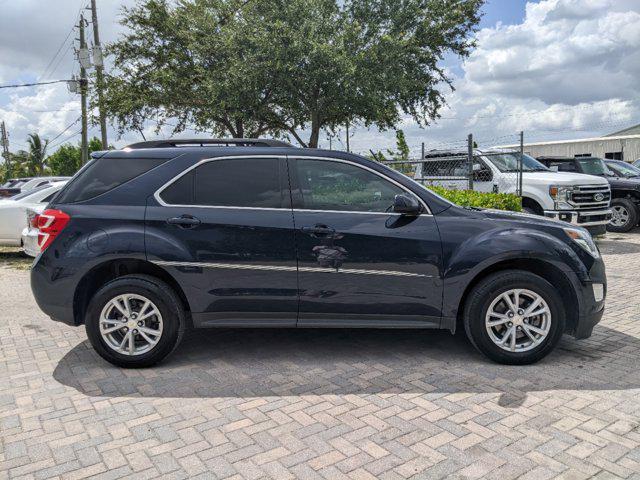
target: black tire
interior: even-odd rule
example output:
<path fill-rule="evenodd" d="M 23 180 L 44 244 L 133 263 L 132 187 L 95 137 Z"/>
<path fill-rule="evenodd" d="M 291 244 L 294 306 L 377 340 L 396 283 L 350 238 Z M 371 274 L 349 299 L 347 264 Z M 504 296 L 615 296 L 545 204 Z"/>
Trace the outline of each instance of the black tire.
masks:
<path fill-rule="evenodd" d="M 530 207 L 523 207 L 523 212 L 526 213 L 539 216 L 541 215 L 534 209 Z"/>
<path fill-rule="evenodd" d="M 620 209 L 623 211 L 627 212 L 627 221 L 620 225 L 614 225 L 610 222 L 607 226 L 607 230 L 613 232 L 622 233 L 630 231 L 638 225 L 639 215 L 636 205 L 631 200 L 624 198 L 616 198 L 611 200 L 611 209 Z"/>
<path fill-rule="evenodd" d="M 521 270 L 505 270 L 491 275 L 482 280 L 470 291 L 466 300 L 463 315 L 464 326 L 467 335 L 472 344 L 482 353 L 494 361 L 505 364 L 520 365 L 535 363 L 551 352 L 559 341 L 565 329 L 565 311 L 561 298 L 554 287 L 544 279 L 530 272 Z M 536 347 L 528 351 L 516 352 L 507 351 L 496 345 L 490 337 L 485 324 L 485 317 L 492 302 L 503 293 L 512 289 L 527 289 L 542 297 L 550 309 L 551 317 L 549 332 L 544 340 Z"/>
<path fill-rule="evenodd" d="M 185 312 L 181 301 L 172 288 L 162 281 L 152 276 L 136 274 L 119 277 L 105 284 L 91 299 L 85 317 L 85 326 L 87 335 L 93 347 L 100 356 L 116 366 L 128 368 L 142 368 L 154 365 L 163 360 L 175 350 L 182 339 L 186 327 Z M 117 296 L 124 294 L 133 294 L 142 296 L 150 300 L 158 309 L 162 317 L 163 328 L 160 338 L 150 351 L 132 356 L 123 354 L 116 351 L 107 344 L 100 333 L 99 321 L 102 310 L 108 302 Z"/>

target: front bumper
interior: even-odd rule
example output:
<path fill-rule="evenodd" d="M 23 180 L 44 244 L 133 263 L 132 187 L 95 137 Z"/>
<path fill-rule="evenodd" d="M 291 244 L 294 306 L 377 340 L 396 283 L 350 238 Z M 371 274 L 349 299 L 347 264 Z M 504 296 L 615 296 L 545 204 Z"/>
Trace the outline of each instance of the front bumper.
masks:
<path fill-rule="evenodd" d="M 606 233 L 606 225 L 610 222 L 612 215 L 612 209 L 598 210 L 579 211 L 571 210 L 548 210 L 544 211 L 545 217 L 563 221 L 578 226 L 586 228 L 593 235 L 598 235 Z"/>
<path fill-rule="evenodd" d="M 578 281 L 574 284 L 575 292 L 578 298 L 578 308 L 576 312 L 567 312 L 568 316 L 573 318 L 573 322 L 570 322 L 567 333 L 569 333 L 577 339 L 589 338 L 596 324 L 600 322 L 604 314 L 607 291 L 607 282 L 604 263 L 602 258 L 598 258 L 592 266 L 589 272 L 587 281 Z"/>

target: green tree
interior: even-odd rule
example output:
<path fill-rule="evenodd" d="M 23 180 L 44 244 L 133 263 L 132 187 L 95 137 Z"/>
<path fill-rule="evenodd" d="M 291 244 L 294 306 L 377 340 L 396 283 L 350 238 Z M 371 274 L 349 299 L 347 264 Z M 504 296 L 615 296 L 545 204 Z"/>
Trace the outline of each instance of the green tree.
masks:
<path fill-rule="evenodd" d="M 17 153 L 9 153 L 10 159 L 10 172 L 7 172 L 10 176 L 12 178 L 24 177 L 31 176 L 30 172 L 29 159 L 29 152 L 20 149 Z"/>
<path fill-rule="evenodd" d="M 175 117 L 174 134 L 189 125 L 214 134 L 235 136 L 291 135 L 303 146 L 316 147 L 321 129 L 334 129 L 347 123 L 373 125 L 383 129 L 396 127 L 403 115 L 410 115 L 423 127 L 435 119 L 444 103 L 443 89 L 452 84 L 440 63 L 446 54 L 466 57 L 475 44 L 472 35 L 479 21 L 480 0 L 265 0 L 261 1 L 233 0 L 140 0 L 135 7 L 124 10 L 122 24 L 129 30 L 108 48 L 118 69 L 106 79 L 107 109 L 120 131 L 141 130 L 148 121 L 155 121 L 160 126 Z M 302 139 L 299 130 L 306 130 L 309 136 Z"/>
<path fill-rule="evenodd" d="M 397 162 L 410 161 L 410 150 L 406 140 L 405 133 L 401 130 L 396 130 L 396 150 L 388 149 L 386 150 L 386 154 L 381 151 L 375 152 L 371 151 L 371 154 L 367 157 L 379 162 L 393 161 Z M 413 176 L 415 169 L 415 165 L 408 163 L 400 163 L 398 164 L 393 164 L 393 169 L 394 168 L 402 173 Z"/>
<path fill-rule="evenodd" d="M 46 164 L 52 175 L 61 176 L 73 176 L 81 167 L 81 145 L 64 144 L 55 152 L 46 159 Z M 88 143 L 88 149 L 90 153 L 96 151 L 102 150 L 101 140 L 93 136 Z"/>
<path fill-rule="evenodd" d="M 46 153 L 49 141 L 41 139 L 37 133 L 28 134 L 27 143 L 29 148 L 26 163 L 28 176 L 41 176 L 45 171 L 46 166 L 45 165 Z"/>

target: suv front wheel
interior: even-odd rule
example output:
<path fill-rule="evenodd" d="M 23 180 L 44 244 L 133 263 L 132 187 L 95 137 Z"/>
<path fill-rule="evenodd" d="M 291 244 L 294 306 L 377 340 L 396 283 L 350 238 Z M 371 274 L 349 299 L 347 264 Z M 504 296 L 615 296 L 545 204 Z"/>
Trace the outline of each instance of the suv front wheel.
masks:
<path fill-rule="evenodd" d="M 155 277 L 144 275 L 127 275 L 108 282 L 96 293 L 90 302 L 85 319 L 85 324 L 87 335 L 96 352 L 107 361 L 120 367 L 135 368 L 152 366 L 167 357 L 179 344 L 185 328 L 185 316 L 181 301 L 168 285 Z"/>
<path fill-rule="evenodd" d="M 551 352 L 560 339 L 565 328 L 565 313 L 561 299 L 552 285 L 544 279 L 530 272 L 521 270 L 509 270 L 493 274 L 480 281 L 469 293 L 464 310 L 464 322 L 465 330 L 472 344 L 482 353 L 496 362 L 507 364 L 531 364 L 541 359 Z"/>

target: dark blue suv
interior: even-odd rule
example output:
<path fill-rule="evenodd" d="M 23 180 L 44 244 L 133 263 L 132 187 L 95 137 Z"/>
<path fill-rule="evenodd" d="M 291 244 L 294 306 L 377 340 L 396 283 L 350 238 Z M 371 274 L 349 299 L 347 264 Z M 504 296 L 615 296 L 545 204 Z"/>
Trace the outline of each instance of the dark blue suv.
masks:
<path fill-rule="evenodd" d="M 537 361 L 552 350 L 564 332 L 579 338 L 587 338 L 603 314 L 606 291 L 605 267 L 589 232 L 565 223 L 528 215 L 457 207 L 402 174 L 376 162 L 343 152 L 296 148 L 279 141 L 238 139 L 143 142 L 117 151 L 99 152 L 63 189 L 38 219 L 41 252 L 30 273 L 33 292 L 41 309 L 53 319 L 71 325 L 84 325 L 94 349 L 109 362 L 126 367 L 145 367 L 159 362 L 177 347 L 185 329 L 209 327 L 333 327 L 465 329 L 470 341 L 489 358 L 502 363 L 523 364 Z"/>

